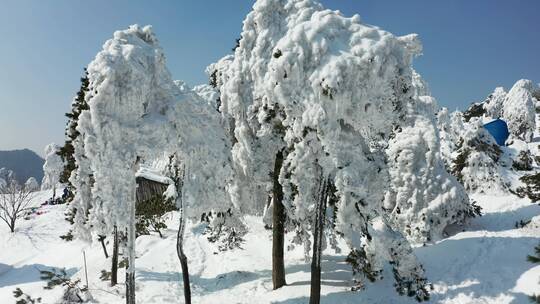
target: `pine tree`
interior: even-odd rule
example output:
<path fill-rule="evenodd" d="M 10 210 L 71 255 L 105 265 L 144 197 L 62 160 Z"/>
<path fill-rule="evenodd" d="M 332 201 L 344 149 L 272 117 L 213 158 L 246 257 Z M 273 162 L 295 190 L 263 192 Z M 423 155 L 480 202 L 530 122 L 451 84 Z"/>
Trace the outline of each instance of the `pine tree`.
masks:
<path fill-rule="evenodd" d="M 64 163 L 64 168 L 60 176 L 60 182 L 66 185 L 68 192 L 68 196 L 67 200 L 70 201 L 73 199 L 73 194 L 76 190 L 69 179 L 72 173 L 77 167 L 76 161 L 74 155 L 74 144 L 75 140 L 80 134 L 77 128 L 80 114 L 84 111 L 90 109 L 85 99 L 86 94 L 89 89 L 89 84 L 88 73 L 85 67 L 84 71 L 84 75 L 80 80 L 81 86 L 71 106 L 72 107 L 71 112 L 64 114 L 68 119 L 65 133 L 66 137 L 66 140 L 63 146 L 59 149 L 58 154 Z"/>

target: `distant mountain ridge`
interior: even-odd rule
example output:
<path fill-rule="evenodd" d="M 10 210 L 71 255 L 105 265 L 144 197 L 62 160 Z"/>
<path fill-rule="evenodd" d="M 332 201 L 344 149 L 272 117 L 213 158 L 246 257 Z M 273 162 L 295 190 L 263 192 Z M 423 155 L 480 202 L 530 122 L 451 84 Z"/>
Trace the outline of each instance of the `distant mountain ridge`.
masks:
<path fill-rule="evenodd" d="M 21 149 L 23 150 L 0 151 L 0 168 L 5 168 L 11 170 L 15 173 L 15 177 L 20 183 L 24 183 L 29 177 L 34 177 L 40 184 L 44 175 L 43 169 L 44 159 L 34 152 L 28 149 Z"/>

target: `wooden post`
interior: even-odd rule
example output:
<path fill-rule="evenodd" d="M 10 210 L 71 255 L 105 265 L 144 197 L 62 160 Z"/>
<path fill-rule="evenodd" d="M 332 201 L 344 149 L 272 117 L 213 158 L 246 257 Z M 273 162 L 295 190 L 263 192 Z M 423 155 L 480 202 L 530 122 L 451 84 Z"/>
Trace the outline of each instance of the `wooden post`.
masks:
<path fill-rule="evenodd" d="M 84 267 L 85 271 L 86 285 L 87 289 L 89 286 L 88 279 L 87 268 L 86 257 L 85 252 L 83 249 L 83 253 Z"/>

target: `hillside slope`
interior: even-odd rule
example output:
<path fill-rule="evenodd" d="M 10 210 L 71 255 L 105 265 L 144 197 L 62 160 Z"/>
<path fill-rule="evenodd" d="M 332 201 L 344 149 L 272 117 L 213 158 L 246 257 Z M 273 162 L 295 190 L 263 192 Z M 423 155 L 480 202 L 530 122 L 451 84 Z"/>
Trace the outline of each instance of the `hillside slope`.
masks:
<path fill-rule="evenodd" d="M 0 151 L 0 168 L 6 168 L 10 170 L 14 171 L 16 178 L 20 183 L 24 183 L 29 177 L 34 177 L 40 183 L 43 178 L 44 174 L 43 169 L 44 160 L 38 155 L 34 152 L 27 149 L 22 150 Z"/>

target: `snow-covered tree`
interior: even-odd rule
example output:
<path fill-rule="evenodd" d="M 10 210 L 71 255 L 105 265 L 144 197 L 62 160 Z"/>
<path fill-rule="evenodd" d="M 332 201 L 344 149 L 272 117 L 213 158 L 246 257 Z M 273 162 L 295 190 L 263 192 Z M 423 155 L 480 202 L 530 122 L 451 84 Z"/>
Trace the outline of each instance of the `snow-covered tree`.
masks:
<path fill-rule="evenodd" d="M 231 132 L 234 136 L 233 157 L 235 176 L 232 192 L 233 203 L 245 210 L 262 210 L 271 197 L 273 239 L 272 266 L 273 288 L 277 289 L 285 284 L 285 269 L 283 260 L 285 219 L 282 190 L 278 178 L 285 155 L 284 129 L 279 122 L 285 118 L 282 111 L 273 100 L 267 100 L 266 91 L 267 84 L 264 78 L 269 69 L 269 61 L 276 56 L 274 46 L 287 33 L 286 20 L 301 21 L 296 19 L 302 6 L 312 6 L 311 1 L 304 5 L 286 1 L 257 1 L 245 20 L 239 45 L 235 50 L 234 57 L 228 56 L 209 68 L 211 84 L 216 86 L 220 92 L 220 110 L 229 123 Z"/>
<path fill-rule="evenodd" d="M 440 141 L 440 149 L 441 157 L 443 160 L 448 171 L 451 171 L 453 158 L 453 154 L 457 149 L 462 134 L 464 129 L 463 114 L 459 111 L 449 112 L 447 108 L 443 107 L 437 113 L 437 125 Z"/>
<path fill-rule="evenodd" d="M 29 177 L 25 183 L 24 187 L 28 189 L 30 191 L 36 191 L 40 189 L 39 183 L 37 181 L 34 177 Z"/>
<path fill-rule="evenodd" d="M 492 94 L 490 94 L 484 102 L 485 115 L 492 118 L 500 118 L 503 112 L 504 102 L 507 94 L 503 87 L 497 87 Z"/>
<path fill-rule="evenodd" d="M 532 81 L 523 79 L 516 82 L 504 99 L 503 105 L 502 116 L 508 125 L 510 133 L 514 136 L 527 142 L 531 142 L 535 128 L 535 114 L 536 100 L 533 96 L 534 89 L 536 89 Z"/>
<path fill-rule="evenodd" d="M 320 189 L 332 188 L 323 204 L 336 199 L 336 226 L 354 249 L 368 244 L 369 228 L 374 218 L 384 215 L 381 204 L 388 170 L 381 150 L 370 151 L 385 142 L 412 96 L 412 71 L 410 67 L 412 56 L 420 51 L 420 46 L 414 35 L 399 38 L 378 29 L 361 24 L 358 15 L 348 19 L 338 13 L 324 9 L 313 1 L 292 1 L 258 1 L 244 23 L 242 38 L 226 75 L 227 79 L 220 88 L 223 112 L 234 117 L 236 143 L 233 149 L 235 160 L 245 174 L 274 190 L 274 219 L 277 199 L 283 194 L 286 213 L 304 233 L 303 243 L 309 244 L 308 232 L 315 228 L 316 219 L 321 219 L 320 208 L 315 208 L 322 195 Z M 395 264 L 399 286 L 423 300 L 427 295 L 423 285 L 423 273 L 420 266 L 414 263 Z M 391 253 L 393 242 L 388 239 L 382 242 L 384 251 Z M 411 251 L 399 251 L 394 260 L 402 259 L 401 252 L 414 261 Z M 280 187 L 267 176 L 270 171 L 274 177 L 278 172 Z M 319 241 L 313 257 L 319 257 L 323 244 Z M 398 243 L 407 244 L 406 240 L 397 233 Z M 364 235 L 365 243 L 354 243 Z"/>
<path fill-rule="evenodd" d="M 51 144 L 47 145 L 44 150 L 45 154 L 45 162 L 43 166 L 44 176 L 41 186 L 41 189 L 44 190 L 53 189 L 53 200 L 56 196 L 56 190 L 59 185 L 60 176 L 64 168 L 64 162 L 63 164 L 62 159 L 58 154 L 60 147 L 52 142 Z"/>
<path fill-rule="evenodd" d="M 429 93 L 425 88 L 425 84 L 416 81 L 415 85 L 416 97 L 414 103 L 411 103 L 406 117 L 400 124 L 398 130 L 390 141 L 387 151 L 391 181 L 391 186 L 385 197 L 385 207 L 389 212 L 389 216 L 393 227 L 404 234 L 410 242 L 420 244 L 437 240 L 442 238 L 444 229 L 451 224 L 462 223 L 468 218 L 476 215 L 477 211 L 469 202 L 468 196 L 464 188 L 446 169 L 441 156 L 440 135 L 444 136 L 449 145 L 445 149 L 453 149 L 453 142 L 456 135 L 450 126 L 450 120 L 446 109 L 441 110 L 438 114 L 439 123 L 444 131 L 440 134 L 437 127 L 435 112 L 437 104 L 433 97 L 419 95 Z M 444 153 L 451 154 L 451 150 Z"/>
<path fill-rule="evenodd" d="M 85 97 L 90 109 L 81 113 L 77 129 L 82 135 L 84 154 L 79 155 L 77 174 L 84 190 L 75 195 L 81 209 L 77 214 L 78 230 L 84 232 L 91 228 L 95 232 L 105 236 L 116 228 L 127 230 L 127 249 L 129 265 L 127 270 L 126 289 L 128 303 L 135 303 L 135 189 L 136 185 L 135 176 L 142 162 L 166 155 L 174 156 L 178 168 L 186 168 L 185 178 L 170 191 L 175 193 L 182 215 L 180 227 L 185 226 L 186 217 L 196 216 L 203 210 L 227 210 L 231 208 L 227 186 L 231 179 L 230 160 L 230 147 L 218 113 L 192 92 L 183 93 L 173 81 L 165 65 L 165 57 L 150 27 L 131 26 L 128 30 L 114 32 L 114 38 L 106 42 L 103 49 L 88 67 L 89 91 Z M 183 236 L 179 234 L 179 245 L 181 249 Z"/>
<path fill-rule="evenodd" d="M 115 226 L 128 231 L 127 249 L 129 266 L 126 272 L 126 293 L 127 303 L 135 303 L 135 191 L 136 185 L 135 176 L 140 164 L 139 143 L 142 137 L 139 131 L 151 110 L 160 111 L 145 99 L 159 96 L 149 94 L 149 84 L 142 81 L 152 76 L 145 69 L 157 68 L 154 64 L 164 56 L 151 47 L 156 41 L 149 29 L 133 27 L 128 30 L 115 32 L 114 39 L 110 40 L 104 45 L 104 49 L 88 67 L 89 89 L 85 97 L 90 110 L 80 113 L 77 129 L 83 135 L 84 157 L 88 159 L 87 164 L 79 163 L 79 182 L 85 182 L 84 187 L 78 188 L 81 210 L 76 211 L 80 219 L 76 222 L 85 228 L 92 227 L 98 234 L 105 235 L 112 233 Z M 85 211 L 90 211 L 87 217 Z M 91 193 L 84 193 L 91 189 Z"/>

